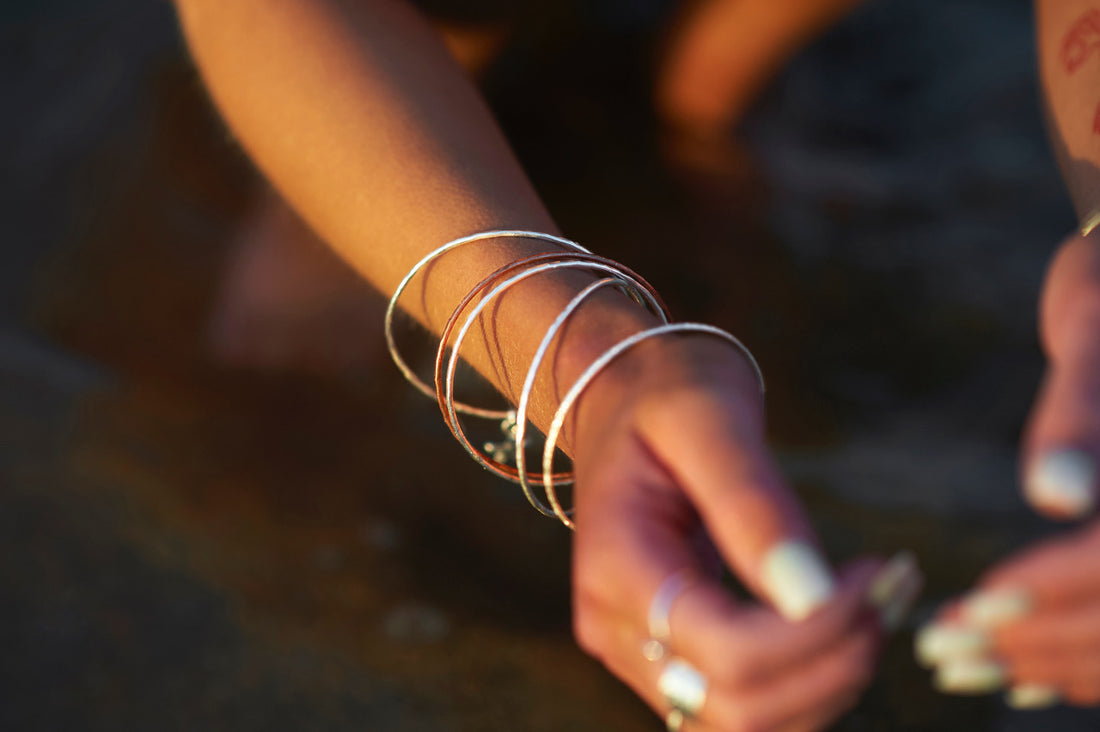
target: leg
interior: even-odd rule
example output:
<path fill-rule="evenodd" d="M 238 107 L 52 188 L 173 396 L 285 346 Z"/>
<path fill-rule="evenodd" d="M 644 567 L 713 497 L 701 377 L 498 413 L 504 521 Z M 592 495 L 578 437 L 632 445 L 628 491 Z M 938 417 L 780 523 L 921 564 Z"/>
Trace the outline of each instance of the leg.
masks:
<path fill-rule="evenodd" d="M 686 6 L 672 34 L 656 84 L 655 99 L 659 115 L 673 127 L 697 138 L 710 139 L 722 136 L 740 118 L 759 92 L 781 66 L 806 43 L 857 4 L 858 0 L 700 0 Z"/>
<path fill-rule="evenodd" d="M 342 261 L 290 209 L 273 191 L 267 190 L 242 225 L 231 248 L 210 324 L 211 348 L 215 359 L 236 367 L 299 370 L 325 373 L 366 367 L 380 348 L 383 299 Z"/>

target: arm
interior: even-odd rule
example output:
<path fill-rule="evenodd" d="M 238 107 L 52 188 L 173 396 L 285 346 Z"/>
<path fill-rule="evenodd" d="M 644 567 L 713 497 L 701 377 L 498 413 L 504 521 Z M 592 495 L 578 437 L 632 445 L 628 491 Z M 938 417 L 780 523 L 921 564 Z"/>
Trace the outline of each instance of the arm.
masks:
<path fill-rule="evenodd" d="M 189 45 L 218 107 L 254 161 L 285 197 L 319 234 L 379 290 L 389 293 L 415 262 L 438 245 L 462 235 L 493 228 L 520 228 L 556 233 L 556 227 L 515 160 L 483 101 L 424 20 L 404 3 L 390 1 L 222 0 L 179 0 L 178 7 Z M 550 321 L 587 278 L 577 275 L 543 279 L 509 292 L 488 328 L 489 341 L 479 341 L 479 328 L 463 354 L 512 399 L 514 379 Z M 484 276 L 501 265 L 545 248 L 528 242 L 496 242 L 488 246 L 466 247 L 443 259 L 407 291 L 401 302 L 418 321 L 438 330 L 456 303 Z M 600 332 L 571 329 L 573 364 L 552 353 L 547 361 L 563 368 L 554 381 L 567 383 L 593 354 L 623 335 L 650 324 L 643 312 L 611 293 L 601 298 Z M 536 420 L 545 423 L 552 397 L 536 391 L 534 402 Z"/>
<path fill-rule="evenodd" d="M 734 570 L 763 597 L 778 600 L 806 594 L 802 580 L 822 579 L 823 565 L 805 561 L 770 575 L 764 567 L 773 547 L 789 539 L 813 543 L 808 523 L 764 448 L 762 407 L 750 366 L 732 350 L 704 338 L 651 341 L 620 360 L 591 386 L 574 411 L 577 531 L 574 556 L 575 622 L 581 643 L 663 714 L 668 708 L 655 689 L 660 666 L 643 660 L 647 605 L 664 578 L 683 567 L 697 567 L 701 578 L 678 598 L 671 620 L 675 650 L 696 664 L 712 682 L 699 729 L 726 728 L 749 721 L 763 730 L 794 721 L 808 728 L 822 726 L 853 702 L 872 669 L 879 629 L 860 612 L 874 563 L 864 563 L 843 574 L 830 604 L 796 627 L 764 607 L 741 606 L 703 570 L 696 537 L 704 526 Z M 313 228 L 380 290 L 391 293 L 404 273 L 427 252 L 458 236 L 492 228 L 530 228 L 554 233 L 555 227 L 513 158 L 481 99 L 419 16 L 405 4 L 389 0 L 177 0 L 186 35 L 214 99 L 247 151 Z M 462 353 L 511 399 L 550 320 L 591 277 L 576 275 L 532 278 L 482 319 L 488 336 Z M 533 420 L 544 427 L 560 394 L 597 355 L 621 338 L 654 322 L 623 296 L 606 291 L 579 313 L 536 389 Z M 531 243 L 507 241 L 447 255 L 402 302 L 427 327 L 438 329 L 464 294 L 495 268 L 541 249 Z"/>
<path fill-rule="evenodd" d="M 1038 0 L 1036 7 L 1040 78 L 1051 139 L 1069 192 L 1081 220 L 1100 204 L 1100 4 L 1089 0 Z"/>

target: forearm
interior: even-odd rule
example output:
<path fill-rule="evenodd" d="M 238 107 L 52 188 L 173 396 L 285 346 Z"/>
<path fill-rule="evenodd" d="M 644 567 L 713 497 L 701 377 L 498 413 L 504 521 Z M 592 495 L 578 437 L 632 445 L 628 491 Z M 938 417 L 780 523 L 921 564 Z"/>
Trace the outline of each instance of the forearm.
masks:
<path fill-rule="evenodd" d="M 1036 7 L 1040 76 L 1047 111 L 1049 131 L 1065 180 L 1079 217 L 1085 218 L 1100 205 L 1100 0 L 1036 0 Z"/>
<path fill-rule="evenodd" d="M 514 158 L 480 96 L 421 17 L 403 2 L 376 0 L 176 0 L 188 41 L 215 102 L 247 151 L 283 195 L 325 240 L 381 291 L 391 293 L 402 276 L 427 252 L 458 236 L 493 228 L 522 228 L 554 233 L 556 228 Z M 544 329 L 572 294 L 590 280 L 586 275 L 548 276 L 534 278 L 507 295 L 487 319 L 484 339 L 474 330 L 462 354 L 512 396 Z M 505 263 L 552 247 L 527 241 L 500 241 L 450 253 L 409 289 L 401 301 L 406 310 L 433 329 L 439 329 L 463 295 L 483 277 Z M 559 381 L 567 381 L 605 343 L 641 326 L 647 318 L 617 293 L 607 292 L 584 309 L 561 354 L 551 354 Z M 534 402 L 536 420 L 545 423 L 545 413 L 555 396 L 541 389 Z"/>

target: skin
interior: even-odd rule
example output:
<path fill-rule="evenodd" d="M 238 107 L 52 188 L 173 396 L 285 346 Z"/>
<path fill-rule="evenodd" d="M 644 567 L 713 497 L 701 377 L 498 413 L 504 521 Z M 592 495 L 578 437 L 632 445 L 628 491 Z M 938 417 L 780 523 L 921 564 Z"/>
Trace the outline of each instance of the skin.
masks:
<path fill-rule="evenodd" d="M 654 91 L 657 110 L 665 122 L 684 133 L 702 139 L 714 139 L 726 136 L 730 128 L 743 114 L 767 82 L 793 54 L 861 1 L 857 0 L 790 0 L 780 3 L 769 0 L 699 0 L 685 2 L 675 31 L 669 39 Z"/>
<path fill-rule="evenodd" d="M 869 560 L 842 569 L 834 601 L 800 625 L 787 622 L 766 604 L 737 602 L 710 573 L 714 547 L 749 588 L 760 589 L 759 565 L 763 552 L 786 537 L 815 541 L 809 524 L 764 444 L 762 401 L 750 365 L 735 350 L 706 336 L 652 340 L 631 351 L 600 376 L 579 401 L 562 437 L 577 472 L 574 617 L 579 642 L 663 715 L 668 709 L 653 691 L 659 667 L 641 657 L 649 602 L 665 577 L 684 566 L 697 567 L 701 578 L 677 599 L 671 616 L 673 648 L 711 679 L 711 692 L 691 730 L 808 730 L 821 728 L 853 705 L 873 672 L 881 631 L 862 600 L 879 561 Z M 176 0 L 191 50 L 215 102 L 243 146 L 309 226 L 374 286 L 387 294 L 420 257 L 452 238 L 487 229 L 520 228 L 556 233 L 555 227 L 509 150 L 480 97 L 424 19 L 404 3 L 387 0 Z M 544 330 L 566 302 L 595 276 L 573 273 L 532 278 L 489 308 L 462 354 L 512 399 Z M 550 355 L 534 391 L 532 420 L 544 429 L 563 391 L 596 356 L 623 337 L 656 322 L 616 291 L 604 290 L 581 310 Z M 460 250 L 438 262 L 402 299 L 407 312 L 431 329 L 442 326 L 454 304 L 486 274 L 519 257 L 554 248 L 535 242 L 505 240 Z"/>
<path fill-rule="evenodd" d="M 701 579 L 682 593 L 671 610 L 672 646 L 712 682 L 708 699 L 691 730 L 810 730 L 822 728 L 854 704 L 872 674 L 881 634 L 862 601 L 879 561 L 867 560 L 841 569 L 834 600 L 801 624 L 789 624 L 765 603 L 738 602 L 710 575 L 710 542 L 747 587 L 760 593 L 759 563 L 765 550 L 787 537 L 814 542 L 811 526 L 777 469 L 764 442 L 762 403 L 748 364 L 730 348 L 701 336 L 647 342 L 612 365 L 582 397 L 562 438 L 578 476 L 574 579 L 574 619 L 578 641 L 660 713 L 668 711 L 655 693 L 657 666 L 641 658 L 649 602 L 666 576 L 685 566 L 697 567 Z M 385 294 L 421 256 L 445 241 L 488 228 L 524 228 L 556 233 L 556 227 L 521 171 L 481 99 L 423 18 L 403 3 L 387 0 L 176 0 L 187 38 L 212 96 L 243 145 L 286 200 L 360 274 Z M 1100 671 L 1093 660 L 1100 649 L 1100 573 L 1094 571 L 1098 528 L 1089 526 L 1081 533 L 1024 552 L 989 573 L 983 586 L 1023 586 L 1037 598 L 1035 614 L 997 633 L 997 651 L 1019 681 L 1052 680 L 1073 703 L 1100 702 Z M 1023 448 L 1024 465 L 1048 447 L 1074 445 L 1099 456 L 1100 356 L 1100 257 L 1095 236 L 1069 238 L 1055 259 L 1042 297 L 1042 336 L 1051 364 Z M 1062 0 L 1038 2 L 1042 74 L 1055 138 L 1072 196 L 1082 213 L 1097 204 L 1095 109 L 1100 57 L 1088 59 L 1071 72 L 1057 64 L 1063 37 L 1091 3 Z M 512 399 L 542 332 L 571 296 L 593 280 L 575 273 L 529 279 L 486 313 L 463 355 Z M 603 349 L 654 321 L 615 292 L 604 291 L 583 309 L 549 356 L 532 401 L 532 421 L 544 428 L 564 389 Z M 458 251 L 439 262 L 405 295 L 404 309 L 428 328 L 439 328 L 456 302 L 484 276 L 508 261 L 550 249 L 536 242 L 502 241 Z"/>
<path fill-rule="evenodd" d="M 1025 617 L 997 628 L 993 635 L 993 656 L 1006 667 L 1012 683 L 1039 683 L 1055 687 L 1067 703 L 1086 706 L 1100 703 L 1100 556 L 1100 523 L 1095 518 L 1057 538 L 1024 549 L 988 572 L 976 590 L 1010 589 L 1026 591 L 1032 598 L 1033 610 Z M 1061 244 L 1048 271 L 1040 305 L 1040 338 L 1049 363 L 1021 447 L 1022 474 L 1046 451 L 1067 448 L 1084 450 L 1100 461 L 1100 310 L 1100 230 L 1088 235 L 1073 234 Z M 1100 36 L 1081 20 L 1098 16 L 1100 2 L 1072 0 L 1041 0 L 1036 4 L 1041 74 L 1052 137 L 1072 199 L 1082 218 L 1100 204 L 1100 136 L 1094 128 L 1094 117 L 1100 94 Z M 1052 519 L 1067 518 L 1047 510 Z"/>
<path fill-rule="evenodd" d="M 384 305 L 370 288 L 340 260 L 275 192 L 264 187 L 251 215 L 241 226 L 212 315 L 209 341 L 214 358 L 235 368 L 290 369 L 341 374 L 368 368 L 380 358 L 377 328 Z M 797 0 L 778 4 L 769 0 L 684 0 L 670 28 L 655 81 L 654 100 L 665 130 L 660 143 L 668 164 L 699 185 L 721 189 L 726 182 L 744 173 L 747 163 L 729 130 L 784 61 L 858 0 Z M 432 23 L 449 52 L 472 78 L 479 78 L 519 30 L 506 24 L 466 25 L 436 21 Z"/>

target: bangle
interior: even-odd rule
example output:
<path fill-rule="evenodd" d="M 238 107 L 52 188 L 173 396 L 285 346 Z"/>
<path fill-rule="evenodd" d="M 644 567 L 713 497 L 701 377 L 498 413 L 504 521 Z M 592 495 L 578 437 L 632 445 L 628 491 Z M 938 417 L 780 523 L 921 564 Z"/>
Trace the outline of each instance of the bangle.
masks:
<path fill-rule="evenodd" d="M 527 278 L 543 272 L 564 269 L 586 269 L 603 272 L 616 276 L 632 289 L 641 293 L 649 307 L 667 321 L 667 309 L 650 285 L 638 275 L 622 265 L 598 256 L 566 253 L 552 253 L 532 256 L 503 267 L 487 277 L 472 290 L 456 308 L 442 332 L 437 353 L 435 375 L 436 395 L 447 426 L 475 461 L 498 476 L 524 485 L 519 471 L 478 451 L 467 438 L 459 422 L 453 398 L 454 381 L 461 344 L 482 310 L 507 289 Z M 459 318 L 471 302 L 488 289 L 470 312 L 455 338 L 445 375 L 443 366 L 445 353 L 452 333 Z M 552 476 L 554 482 L 569 482 L 568 473 Z M 540 505 L 529 491 L 525 490 L 529 500 L 539 510 Z M 521 452 L 517 435 L 516 455 Z M 518 416 L 514 416 L 515 424 L 519 424 Z"/>
<path fill-rule="evenodd" d="M 622 281 L 615 278 L 605 278 L 592 283 L 574 297 L 563 309 L 551 324 L 533 357 L 517 402 L 515 442 L 516 448 L 516 467 L 521 487 L 528 500 L 539 512 L 548 517 L 557 515 L 554 510 L 535 498 L 530 482 L 531 477 L 526 468 L 526 456 L 524 448 L 526 441 L 527 409 L 535 378 L 552 341 L 564 324 L 587 298 L 603 287 L 608 286 L 622 287 Z M 656 313 L 664 323 L 668 322 L 667 312 L 662 309 Z M 572 511 L 565 511 L 566 515 L 571 517 Z"/>
<path fill-rule="evenodd" d="M 388 350 L 392 359 L 407 381 L 420 392 L 431 398 L 435 397 L 434 390 L 418 378 L 399 353 L 393 333 L 393 324 L 394 316 L 399 299 L 411 281 L 423 268 L 442 255 L 465 244 L 497 238 L 524 238 L 537 239 L 554 243 L 585 254 L 591 254 L 588 250 L 577 243 L 564 238 L 539 232 L 518 230 L 491 230 L 458 238 L 436 249 L 417 262 L 399 283 L 388 303 L 384 318 L 384 333 Z M 465 414 L 489 418 L 507 418 L 511 410 L 484 410 L 457 402 L 454 408 Z"/>
<path fill-rule="evenodd" d="M 384 331 L 390 355 L 403 375 L 419 392 L 436 399 L 449 430 L 477 463 L 497 476 L 519 483 L 528 501 L 542 514 L 557 517 L 566 527 L 575 528 L 571 512 L 562 508 L 555 489 L 572 484 L 572 472 L 554 473 L 552 469 L 556 446 L 568 412 L 600 372 L 623 353 L 647 339 L 671 333 L 698 333 L 723 339 L 739 350 L 752 365 L 762 396 L 765 391 L 764 377 L 754 357 L 736 337 L 714 326 L 696 323 L 671 323 L 666 303 L 646 280 L 626 266 L 594 254 L 577 243 L 564 238 L 538 232 L 515 230 L 493 230 L 462 237 L 439 247 L 421 259 L 399 283 L 385 312 Z M 541 340 L 525 376 L 515 410 L 496 410 L 472 406 L 454 400 L 454 382 L 462 342 L 484 309 L 507 289 L 536 274 L 565 269 L 586 270 L 606 274 L 577 293 L 554 319 Z M 434 368 L 434 390 L 417 376 L 399 354 L 392 329 L 397 302 L 413 278 L 432 261 L 449 251 L 467 243 L 505 237 L 541 239 L 573 250 L 533 255 L 500 267 L 470 290 L 453 311 L 441 333 Z M 543 447 L 541 475 L 526 468 L 525 444 L 528 408 L 535 379 L 551 344 L 585 300 L 604 287 L 616 287 L 658 317 L 663 324 L 628 336 L 609 348 L 584 370 L 567 392 L 553 416 Z M 460 414 L 502 420 L 501 429 L 513 440 L 508 450 L 514 452 L 515 468 L 505 463 L 499 454 L 488 455 L 473 447 L 461 423 Z M 541 477 L 549 507 L 535 496 L 531 483 Z M 1100 208 L 1081 228 L 1085 235 L 1100 223 Z M 468 307 L 469 311 L 450 346 L 452 334 Z M 451 352 L 444 367 L 448 346 Z"/>
<path fill-rule="evenodd" d="M 755 372 L 761 394 L 765 394 L 765 383 L 758 363 L 744 344 L 730 333 L 710 325 L 695 323 L 674 323 L 659 326 L 639 332 L 621 341 L 607 350 L 586 369 L 567 392 L 553 418 L 546 436 L 543 454 L 543 485 L 555 515 L 569 528 L 574 529 L 576 525 L 562 508 L 556 494 L 550 472 L 556 443 L 569 409 L 600 372 L 615 359 L 631 348 L 650 338 L 676 332 L 695 332 L 720 338 L 730 343 L 748 359 Z"/>

